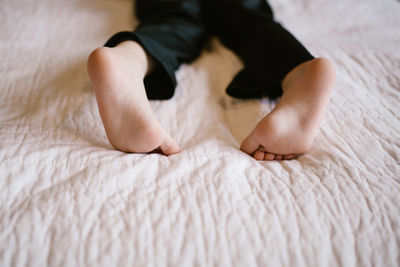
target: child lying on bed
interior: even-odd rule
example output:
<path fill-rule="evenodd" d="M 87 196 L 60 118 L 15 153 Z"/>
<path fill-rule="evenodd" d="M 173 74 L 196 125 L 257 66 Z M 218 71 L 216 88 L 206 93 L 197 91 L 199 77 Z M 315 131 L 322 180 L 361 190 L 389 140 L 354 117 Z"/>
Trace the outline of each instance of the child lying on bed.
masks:
<path fill-rule="evenodd" d="M 204 43 L 210 34 L 218 37 L 224 45 L 233 50 L 242 60 L 245 67 L 233 80 L 227 88 L 227 93 L 232 96 L 241 98 L 270 97 L 281 97 L 275 108 L 261 120 L 252 132 L 242 143 L 240 149 L 258 160 L 289 160 L 307 151 L 312 144 L 322 120 L 335 80 L 335 70 L 333 65 L 327 58 L 315 58 L 287 31 L 278 23 L 274 21 L 272 11 L 266 1 L 262 0 L 136 0 L 136 12 L 142 24 L 133 32 L 121 32 L 116 34 L 102 47 L 95 50 L 90 56 L 88 62 L 88 73 L 94 88 L 101 117 L 110 143 L 117 149 L 127 152 L 151 152 L 158 148 L 166 155 L 178 153 L 181 149 L 157 121 L 149 103 L 149 99 L 167 99 L 172 97 L 176 85 L 175 72 L 182 63 L 191 61 L 198 56 Z"/>

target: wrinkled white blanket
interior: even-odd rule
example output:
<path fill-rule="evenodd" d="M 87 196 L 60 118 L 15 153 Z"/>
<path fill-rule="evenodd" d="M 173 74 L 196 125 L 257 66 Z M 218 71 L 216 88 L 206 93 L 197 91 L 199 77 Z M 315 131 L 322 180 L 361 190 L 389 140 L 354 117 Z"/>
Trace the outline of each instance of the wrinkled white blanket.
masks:
<path fill-rule="evenodd" d="M 179 85 L 172 101 L 152 101 L 152 106 L 162 124 L 183 149 L 182 153 L 168 157 L 160 155 L 127 154 L 113 150 L 108 143 L 99 117 L 95 100 L 86 72 L 86 57 L 116 31 L 132 29 L 137 23 L 132 16 L 132 2 L 127 0 L 15 0 L 2 2 L 0 12 L 0 72 L 0 266 L 340 266 L 399 266 L 400 257 L 400 2 L 395 0 L 336 0 L 271 0 L 277 18 L 316 55 L 330 57 L 337 65 L 337 83 L 318 137 L 310 152 L 296 160 L 277 162 L 258 162 L 238 150 L 239 144 L 261 117 L 274 106 L 268 99 L 249 101 L 235 100 L 223 94 L 225 87 L 241 67 L 240 61 L 217 41 L 194 62 L 181 67 L 177 74 Z"/>

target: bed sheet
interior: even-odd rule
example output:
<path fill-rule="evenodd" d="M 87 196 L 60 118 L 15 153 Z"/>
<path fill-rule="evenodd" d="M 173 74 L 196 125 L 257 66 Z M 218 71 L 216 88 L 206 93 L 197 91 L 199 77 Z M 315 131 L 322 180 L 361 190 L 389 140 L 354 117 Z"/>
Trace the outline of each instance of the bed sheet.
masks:
<path fill-rule="evenodd" d="M 295 160 L 272 162 L 258 162 L 238 150 L 240 143 L 260 118 L 273 108 L 274 102 L 267 99 L 243 101 L 231 98 L 224 93 L 225 87 L 242 66 L 238 58 L 214 38 L 194 63 L 183 65 L 177 72 L 178 85 L 175 96 L 170 101 L 152 101 L 151 105 L 163 126 L 183 148 L 181 153 L 167 157 L 157 154 L 128 154 L 113 150 L 107 141 L 86 71 L 86 60 L 89 53 L 117 31 L 133 29 L 138 23 L 132 16 L 132 2 L 119 0 L 17 0 L 2 2 L 0 12 L 0 71 L 0 266 L 400 266 L 400 49 L 400 2 L 393 0 L 341 0 L 335 1 L 313 0 L 279 0 L 270 1 L 279 20 L 316 55 L 330 57 L 337 66 L 337 82 L 318 136 L 310 152 Z"/>

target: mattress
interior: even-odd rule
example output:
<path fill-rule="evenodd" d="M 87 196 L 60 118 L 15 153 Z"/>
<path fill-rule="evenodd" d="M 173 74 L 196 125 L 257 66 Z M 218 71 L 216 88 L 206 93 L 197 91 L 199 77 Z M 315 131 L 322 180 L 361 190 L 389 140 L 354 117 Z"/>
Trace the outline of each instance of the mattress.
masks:
<path fill-rule="evenodd" d="M 177 73 L 178 84 L 174 97 L 168 101 L 152 101 L 151 105 L 162 125 L 181 146 L 183 152 L 168 157 L 158 154 L 129 154 L 114 150 L 108 142 L 98 112 L 96 102 L 86 71 L 87 56 L 95 48 L 101 46 L 114 32 L 133 29 L 138 23 L 133 15 L 133 2 L 126 0 L 15 0 L 2 2 L 0 12 L 0 193 L 0 266 L 400 266 L 400 2 L 393 0 L 336 0 L 276 0 L 270 1 L 278 20 L 296 36 L 314 55 L 328 57 L 334 61 L 337 69 L 337 82 L 319 133 L 310 151 L 292 161 L 259 162 L 239 150 L 240 143 L 262 117 L 274 107 L 275 102 L 268 99 L 254 100 L 238 100 L 227 96 L 224 91 L 228 83 L 242 67 L 240 60 L 214 37 L 197 60 L 181 66 Z"/>

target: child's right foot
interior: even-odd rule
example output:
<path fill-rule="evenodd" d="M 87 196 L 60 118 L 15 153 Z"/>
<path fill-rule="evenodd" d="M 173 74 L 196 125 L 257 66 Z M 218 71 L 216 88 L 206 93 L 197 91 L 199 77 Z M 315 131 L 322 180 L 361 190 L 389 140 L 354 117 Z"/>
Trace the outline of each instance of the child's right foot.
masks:
<path fill-rule="evenodd" d="M 89 76 L 94 88 L 100 114 L 102 120 L 109 140 L 112 146 L 119 150 L 126 152 L 142 153 L 151 152 L 159 148 L 166 155 L 178 153 L 180 150 L 178 146 L 160 125 L 155 116 L 146 95 L 143 80 L 150 67 L 150 61 L 146 53 L 138 43 L 131 41 L 126 41 L 113 48 L 102 47 L 95 50 L 90 56 L 88 60 L 88 70 Z"/>

